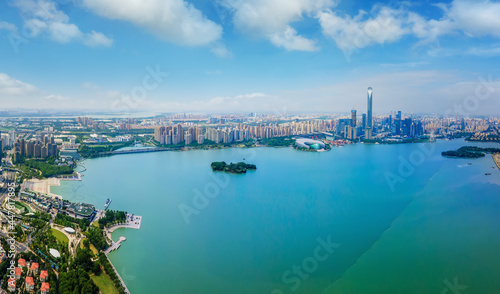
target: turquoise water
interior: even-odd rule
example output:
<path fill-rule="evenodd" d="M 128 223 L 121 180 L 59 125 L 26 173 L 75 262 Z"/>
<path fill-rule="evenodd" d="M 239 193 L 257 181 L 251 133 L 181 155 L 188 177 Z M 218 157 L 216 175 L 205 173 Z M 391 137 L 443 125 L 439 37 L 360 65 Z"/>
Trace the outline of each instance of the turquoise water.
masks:
<path fill-rule="evenodd" d="M 476 160 L 448 159 L 441 157 L 440 152 L 464 145 L 463 141 L 437 141 L 433 144 L 373 145 L 357 144 L 318 153 L 302 152 L 287 148 L 226 149 L 205 151 L 167 152 L 122 155 L 84 161 L 86 169 L 82 182 L 65 182 L 51 190 L 71 201 L 94 203 L 102 209 L 107 198 L 113 199 L 110 209 L 124 210 L 144 217 L 141 230 L 119 229 L 113 233 L 113 238 L 128 237 L 120 249 L 109 256 L 132 293 L 435 293 L 443 291 L 457 279 L 459 285 L 468 287 L 464 293 L 498 293 L 500 285 L 495 276 L 500 270 L 500 171 L 495 168 L 491 156 Z M 209 166 L 212 161 L 240 161 L 244 158 L 247 162 L 256 164 L 258 169 L 243 175 L 214 174 Z M 336 243 L 325 250 L 323 243 Z"/>

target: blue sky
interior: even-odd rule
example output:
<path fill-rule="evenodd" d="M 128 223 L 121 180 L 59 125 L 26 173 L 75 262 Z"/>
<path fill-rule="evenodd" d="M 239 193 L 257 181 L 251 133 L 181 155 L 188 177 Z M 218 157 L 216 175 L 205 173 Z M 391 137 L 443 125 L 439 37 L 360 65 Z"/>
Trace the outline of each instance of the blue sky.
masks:
<path fill-rule="evenodd" d="M 0 2 L 0 108 L 39 108 L 84 109 L 111 111 L 216 112 L 347 112 L 353 107 L 364 113 L 366 109 L 366 89 L 373 86 L 375 112 L 382 113 L 394 110 L 416 113 L 461 113 L 464 106 L 470 115 L 500 114 L 500 72 L 498 68 L 500 51 L 500 2 L 471 0 L 402 2 L 311 0 L 221 0 L 213 1 L 191 0 L 9 0 Z"/>

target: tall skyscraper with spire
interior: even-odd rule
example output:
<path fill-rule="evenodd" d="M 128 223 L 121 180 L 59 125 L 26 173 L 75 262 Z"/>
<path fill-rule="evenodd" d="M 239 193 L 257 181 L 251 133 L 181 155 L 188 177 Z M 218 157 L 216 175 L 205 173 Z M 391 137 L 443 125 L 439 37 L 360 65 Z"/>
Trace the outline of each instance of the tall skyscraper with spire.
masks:
<path fill-rule="evenodd" d="M 373 126 L 372 113 L 372 95 L 373 91 L 371 87 L 369 87 L 367 93 L 367 122 L 366 126 L 370 128 L 374 127 Z"/>

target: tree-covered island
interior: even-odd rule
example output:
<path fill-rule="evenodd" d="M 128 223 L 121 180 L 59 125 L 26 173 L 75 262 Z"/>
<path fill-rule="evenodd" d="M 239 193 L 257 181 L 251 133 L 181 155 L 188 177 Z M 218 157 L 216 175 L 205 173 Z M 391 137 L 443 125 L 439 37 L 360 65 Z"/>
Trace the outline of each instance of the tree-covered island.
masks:
<path fill-rule="evenodd" d="M 223 161 L 221 162 L 212 162 L 211 167 L 213 171 L 221 171 L 231 173 L 239 174 L 246 173 L 248 169 L 249 170 L 255 170 L 257 169 L 256 165 L 252 164 L 247 164 L 243 162 L 234 163 L 226 164 L 227 163 Z"/>
<path fill-rule="evenodd" d="M 454 158 L 480 158 L 485 156 L 485 153 L 495 153 L 500 152 L 500 148 L 483 148 L 472 146 L 463 146 L 456 150 L 454 150 L 446 151 L 442 152 L 442 156 Z"/>

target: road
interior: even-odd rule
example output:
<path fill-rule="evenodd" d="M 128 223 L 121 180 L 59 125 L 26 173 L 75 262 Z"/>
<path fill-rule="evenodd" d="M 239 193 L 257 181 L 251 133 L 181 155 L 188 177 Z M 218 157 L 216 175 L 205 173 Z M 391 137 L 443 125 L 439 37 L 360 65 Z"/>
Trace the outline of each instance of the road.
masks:
<path fill-rule="evenodd" d="M 24 252 L 28 251 L 28 247 L 25 244 L 15 241 L 16 247 L 17 252 Z M 5 232 L 0 232 L 0 236 L 2 236 L 6 238 L 9 238 L 8 234 L 4 233 Z M 8 249 L 7 247 L 5 251 L 8 251 Z"/>

